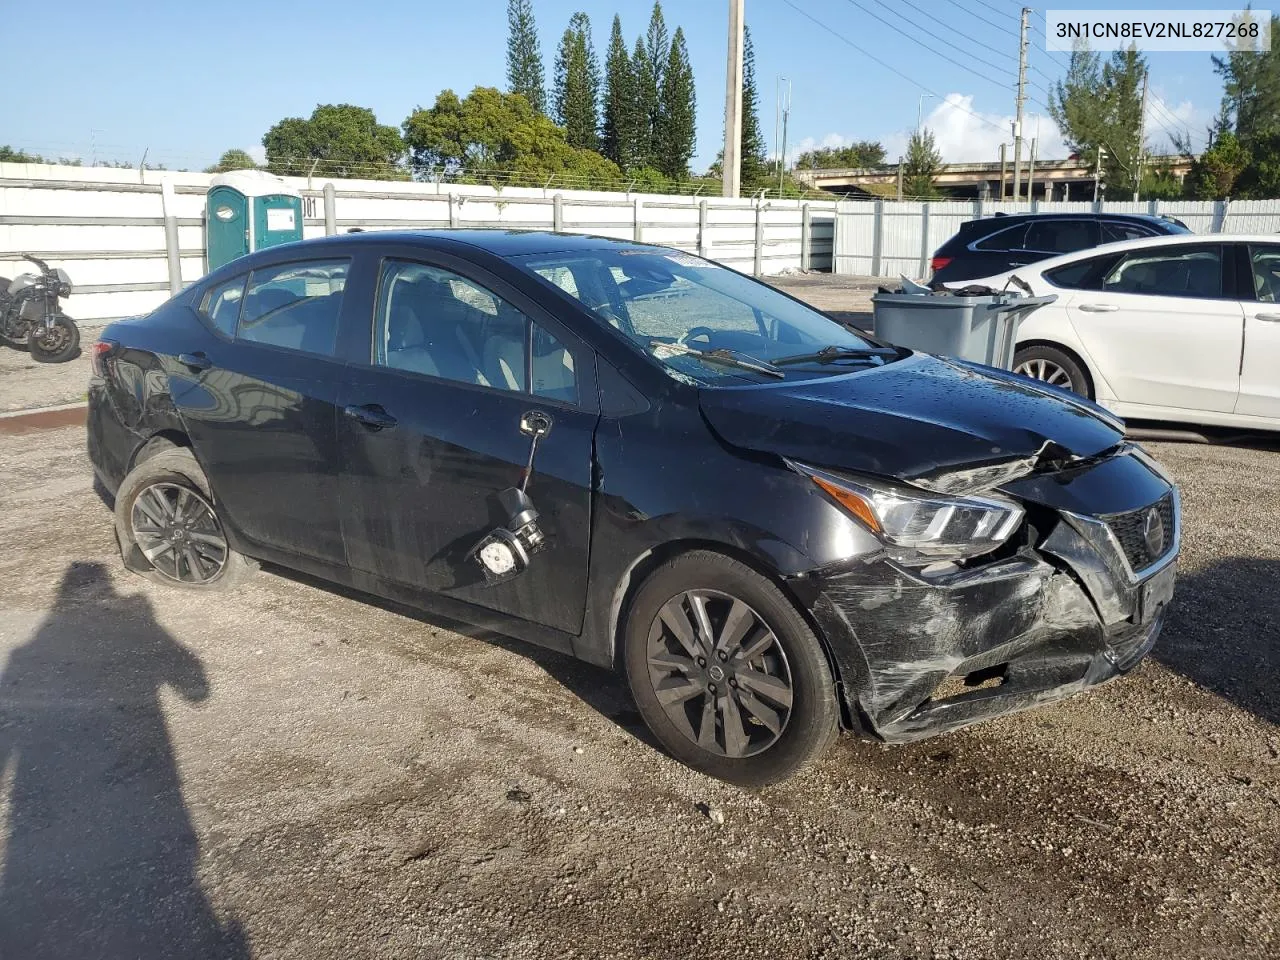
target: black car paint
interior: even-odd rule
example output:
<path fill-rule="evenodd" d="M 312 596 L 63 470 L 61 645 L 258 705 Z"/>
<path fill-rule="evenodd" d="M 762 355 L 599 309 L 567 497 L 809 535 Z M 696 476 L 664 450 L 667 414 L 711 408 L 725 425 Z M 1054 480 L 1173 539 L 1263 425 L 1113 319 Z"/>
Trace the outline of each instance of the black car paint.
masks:
<path fill-rule="evenodd" d="M 1107 457 L 1122 435 L 1103 413 L 1010 376 L 923 356 L 806 380 L 710 389 L 673 377 L 599 322 L 569 295 L 517 268 L 518 256 L 613 243 L 597 238 L 453 231 L 435 234 L 363 234 L 273 248 L 229 264 L 143 319 L 112 325 L 102 336 L 115 344 L 90 390 L 89 449 L 98 477 L 113 492 L 147 443 L 158 435 L 189 444 L 207 474 L 234 549 L 251 556 L 616 667 L 618 631 L 631 591 L 654 564 L 682 549 L 707 546 L 743 560 L 782 586 L 814 626 L 831 659 L 849 725 L 885 739 L 908 739 L 1054 698 L 1117 674 L 1107 651 L 1126 629 L 1099 620 L 1098 604 L 1062 564 L 1038 554 L 1032 530 L 1014 553 L 937 579 L 878 560 L 879 542 L 783 458 L 906 480 L 1041 453 L 1047 442 L 1085 467 L 1016 481 L 1006 488 L 1051 519 L 1059 508 L 1106 514 L 1169 486 L 1128 456 Z M 580 407 L 373 367 L 368 359 L 378 260 L 415 252 L 426 262 L 448 262 L 511 300 L 570 344 L 586 388 Z M 319 357 L 229 340 L 211 329 L 195 312 L 205 289 L 250 268 L 333 255 L 352 256 L 335 357 Z M 530 492 L 544 518 L 550 546 L 520 578 L 496 588 L 479 586 L 464 551 L 497 522 L 494 494 L 517 480 L 529 450 L 517 421 L 527 409 L 543 409 L 555 423 L 538 455 Z M 946 675 L 1019 661 L 1002 688 L 931 706 L 930 693 Z M 393 430 L 372 430 L 342 411 L 374 403 L 398 420 Z M 210 369 L 184 367 L 178 355 L 204 354 Z"/>
<path fill-rule="evenodd" d="M 988 250 L 974 249 L 975 245 L 996 234 L 1025 226 L 1034 221 L 1088 221 L 1095 233 L 1091 246 L 1107 242 L 1100 228 L 1109 223 L 1140 231 L 1151 237 L 1190 232 L 1179 221 L 1146 215 L 1077 213 L 1073 214 L 1032 214 L 998 215 L 965 222 L 959 231 L 934 252 L 933 259 L 947 258 L 949 262 L 933 272 L 930 283 L 937 285 L 991 277 L 1015 268 L 1060 255 L 1066 251 L 1044 251 L 1015 247 Z"/>

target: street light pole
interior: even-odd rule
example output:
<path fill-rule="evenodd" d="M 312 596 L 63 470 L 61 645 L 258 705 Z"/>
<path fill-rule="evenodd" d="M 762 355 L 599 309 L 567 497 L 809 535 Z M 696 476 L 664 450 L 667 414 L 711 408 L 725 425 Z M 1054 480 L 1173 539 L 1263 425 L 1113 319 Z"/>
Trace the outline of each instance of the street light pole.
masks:
<path fill-rule="evenodd" d="M 722 195 L 726 197 L 737 197 L 740 191 L 741 173 L 742 98 L 744 42 L 744 0 L 729 0 L 729 18 L 724 143 L 722 169 Z"/>
<path fill-rule="evenodd" d="M 784 187 L 784 174 L 786 166 L 787 131 L 791 98 L 791 91 L 792 87 L 790 79 L 786 77 L 779 77 L 779 112 L 781 116 L 781 144 L 778 155 L 779 171 L 779 194 L 781 197 Z M 784 100 L 782 96 L 781 85 L 784 81 L 786 85 L 786 93 Z"/>
<path fill-rule="evenodd" d="M 918 111 L 917 134 L 922 133 L 923 104 L 923 100 L 927 98 L 935 98 L 935 95 L 928 93 L 923 93 L 919 95 L 918 106 Z"/>

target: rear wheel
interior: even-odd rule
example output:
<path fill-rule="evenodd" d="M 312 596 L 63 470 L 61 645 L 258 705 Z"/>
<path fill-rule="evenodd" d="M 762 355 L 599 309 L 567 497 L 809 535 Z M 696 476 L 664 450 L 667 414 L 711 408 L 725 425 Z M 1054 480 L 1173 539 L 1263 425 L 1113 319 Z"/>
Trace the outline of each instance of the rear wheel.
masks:
<path fill-rule="evenodd" d="M 154 581 L 186 589 L 225 589 L 241 581 L 256 569 L 251 561 L 231 549 L 214 505 L 205 474 L 189 450 L 171 446 L 138 464 L 125 478 L 116 497 L 116 533 L 127 568 Z"/>
<path fill-rule="evenodd" d="M 50 325 L 40 322 L 32 323 L 28 331 L 27 348 L 33 359 L 39 362 L 52 363 L 65 362 L 75 358 L 79 352 L 80 334 L 77 326 L 69 317 L 59 314 Z"/>
<path fill-rule="evenodd" d="M 1089 399 L 1093 398 L 1092 384 L 1087 374 L 1073 357 L 1058 348 L 1047 346 L 1036 345 L 1019 349 L 1015 354 L 1012 372 L 1068 390 Z"/>
<path fill-rule="evenodd" d="M 785 595 L 770 581 L 736 560 L 708 551 L 694 551 L 677 557 L 657 568 L 636 593 L 624 629 L 625 657 L 629 684 L 641 714 L 659 741 L 675 758 L 706 774 L 744 786 L 762 787 L 785 779 L 822 754 L 838 733 L 839 712 L 830 667 L 817 637 Z"/>

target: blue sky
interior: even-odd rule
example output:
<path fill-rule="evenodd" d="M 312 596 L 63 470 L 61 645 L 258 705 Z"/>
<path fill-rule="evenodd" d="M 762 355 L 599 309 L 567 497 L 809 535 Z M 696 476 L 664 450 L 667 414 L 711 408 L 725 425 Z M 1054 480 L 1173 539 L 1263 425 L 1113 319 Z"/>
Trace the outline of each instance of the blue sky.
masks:
<path fill-rule="evenodd" d="M 416 105 L 428 106 L 445 86 L 464 94 L 474 86 L 505 84 L 505 0 L 384 0 L 366 5 L 330 0 L 224 0 L 220 3 L 62 0 L 49 42 L 10 42 L 5 49 L 6 98 L 0 113 L 0 140 L 40 153 L 137 162 L 148 148 L 148 161 L 195 169 L 208 165 L 227 147 L 242 147 L 260 155 L 262 134 L 281 117 L 308 114 L 318 102 L 349 102 L 374 108 L 381 122 L 398 125 Z M 745 0 L 756 49 L 762 123 L 772 147 L 776 76 L 790 77 L 793 93 L 789 140 L 793 148 L 867 138 L 883 140 L 893 157 L 915 126 L 921 93 L 938 94 L 923 101 L 924 114 L 947 160 L 993 159 L 1013 113 L 1019 2 L 1003 0 Z M 720 149 L 728 0 L 669 0 L 663 5 L 669 29 L 684 26 L 696 78 L 699 122 L 695 170 L 704 169 Z M 1150 53 L 1153 97 L 1149 124 L 1152 147 L 1168 146 L 1167 128 L 1188 127 L 1198 146 L 1221 98 L 1208 53 Z M 598 54 L 603 58 L 613 13 L 620 13 L 629 47 L 646 25 L 653 0 L 533 0 L 550 81 L 555 45 L 572 12 L 583 8 L 591 15 Z M 1027 136 L 1039 126 L 1042 158 L 1066 155 L 1042 105 L 1067 56 L 1044 52 L 1042 10 L 1033 15 Z M 1212 0 L 1125 1 L 1126 9 L 1211 8 Z M 896 74 L 832 34 L 832 30 L 896 69 Z M 1098 0 L 1082 0 L 1080 8 L 1108 6 Z"/>

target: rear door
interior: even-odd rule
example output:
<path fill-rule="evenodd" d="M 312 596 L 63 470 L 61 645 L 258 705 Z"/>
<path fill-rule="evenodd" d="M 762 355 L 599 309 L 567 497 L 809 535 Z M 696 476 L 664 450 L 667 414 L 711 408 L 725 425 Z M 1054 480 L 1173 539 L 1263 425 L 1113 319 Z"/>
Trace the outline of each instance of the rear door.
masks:
<path fill-rule="evenodd" d="M 170 378 L 171 397 L 183 418 L 214 493 L 235 528 L 247 539 L 274 550 L 342 563 L 344 556 L 338 510 L 337 398 L 346 365 L 335 356 L 339 320 L 352 259 L 329 256 L 268 265 L 209 289 L 197 309 L 215 333 L 179 357 L 180 372 Z"/>
<path fill-rule="evenodd" d="M 1120 402 L 1196 410 L 1232 412 L 1239 390 L 1243 311 L 1234 294 L 1234 278 L 1225 269 L 1223 243 L 1143 247 L 1126 252 L 1099 278 L 1095 289 L 1076 291 L 1065 305 L 1073 327 Z"/>
<path fill-rule="evenodd" d="M 1044 259 L 1090 248 L 1099 244 L 1101 234 L 1097 220 L 1081 218 L 1045 218 L 1031 220 L 1024 240 L 1023 256 L 1028 258 L 1025 262 Z"/>
<path fill-rule="evenodd" d="M 401 584 L 444 595 L 572 633 L 580 630 L 585 600 L 591 508 L 593 434 L 598 417 L 594 378 L 594 353 L 524 295 L 464 259 L 419 248 L 387 246 L 382 251 L 367 361 L 353 366 L 341 394 L 338 434 L 342 457 L 342 523 L 349 565 Z M 498 499 L 501 491 L 519 485 L 530 456 L 531 440 L 520 430 L 522 418 L 535 411 L 551 421 L 551 431 L 538 445 L 528 489 L 548 542 L 523 574 L 503 583 L 488 585 L 471 552 L 480 540 L 508 519 Z"/>
<path fill-rule="evenodd" d="M 1248 262 L 1248 276 L 1253 289 L 1242 290 L 1245 325 L 1240 390 L 1235 412 L 1239 414 L 1280 419 L 1280 244 L 1251 244 L 1247 244 Z"/>

